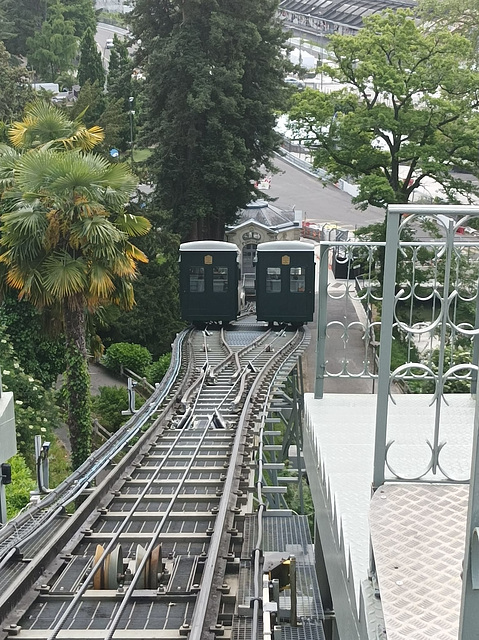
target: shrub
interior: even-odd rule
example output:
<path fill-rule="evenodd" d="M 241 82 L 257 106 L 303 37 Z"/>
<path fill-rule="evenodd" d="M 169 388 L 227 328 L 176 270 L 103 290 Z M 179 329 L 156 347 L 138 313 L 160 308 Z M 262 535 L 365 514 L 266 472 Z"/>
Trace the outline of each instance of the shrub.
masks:
<path fill-rule="evenodd" d="M 102 360 L 103 364 L 110 370 L 120 373 L 122 367 L 128 368 L 140 376 L 145 376 L 147 368 L 151 363 L 152 357 L 148 349 L 137 344 L 125 343 L 116 343 L 108 347 Z"/>
<path fill-rule="evenodd" d="M 146 377 L 149 383 L 154 385 L 155 383 L 160 382 L 163 378 L 169 367 L 171 360 L 171 353 L 167 353 L 159 357 L 159 359 L 148 367 L 146 374 Z"/>
<path fill-rule="evenodd" d="M 30 499 L 30 491 L 36 487 L 30 471 L 23 457 L 19 453 L 9 460 L 12 472 L 12 483 L 6 486 L 7 518 L 10 519 L 17 515 L 19 511 L 29 503 Z"/>
<path fill-rule="evenodd" d="M 103 427 L 112 432 L 116 431 L 128 418 L 128 416 L 123 416 L 121 411 L 128 409 L 128 390 L 124 387 L 120 387 L 115 386 L 111 387 L 99 387 L 99 395 L 92 398 L 92 409 L 93 413 Z"/>

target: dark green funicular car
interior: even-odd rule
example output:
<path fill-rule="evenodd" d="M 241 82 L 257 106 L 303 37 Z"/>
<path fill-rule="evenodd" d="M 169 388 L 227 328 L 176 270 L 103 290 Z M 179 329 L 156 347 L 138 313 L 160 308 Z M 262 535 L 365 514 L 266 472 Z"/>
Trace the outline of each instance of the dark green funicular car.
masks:
<path fill-rule="evenodd" d="M 235 244 L 218 241 L 198 241 L 180 244 L 180 299 L 182 319 L 194 323 L 202 323 L 213 321 L 226 323 L 235 320 L 238 316 L 240 309 L 241 294 L 239 285 L 240 275 L 239 260 L 240 252 Z"/>
<path fill-rule="evenodd" d="M 315 295 L 315 245 L 298 241 L 275 241 L 259 244 L 257 248 L 256 265 L 256 311 L 258 320 L 298 326 L 313 320 Z"/>

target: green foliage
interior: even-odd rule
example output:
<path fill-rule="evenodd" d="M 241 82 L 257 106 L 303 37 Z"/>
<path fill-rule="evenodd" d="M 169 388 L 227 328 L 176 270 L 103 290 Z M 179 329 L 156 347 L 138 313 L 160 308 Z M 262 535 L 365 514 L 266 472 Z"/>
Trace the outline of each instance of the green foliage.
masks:
<path fill-rule="evenodd" d="M 3 14 L 8 25 L 9 34 L 3 34 L 7 37 L 2 38 L 8 51 L 13 54 L 19 56 L 24 56 L 26 52 L 26 42 L 29 37 L 33 37 L 36 32 L 41 29 L 41 25 L 45 18 L 47 4 L 47 0 L 0 0 L 0 6 L 3 10 Z"/>
<path fill-rule="evenodd" d="M 169 367 L 171 360 L 171 353 L 167 353 L 159 357 L 159 359 L 151 364 L 148 368 L 146 372 L 146 377 L 149 383 L 153 385 L 158 382 L 162 380 Z"/>
<path fill-rule="evenodd" d="M 71 464 L 70 457 L 65 447 L 56 434 L 51 441 L 51 444 L 49 454 L 49 475 L 50 487 L 53 488 L 57 486 L 67 477 L 71 474 Z"/>
<path fill-rule="evenodd" d="M 123 13 L 106 11 L 99 11 L 97 16 L 98 22 L 109 24 L 117 26 L 124 28 L 127 27 L 127 15 Z"/>
<path fill-rule="evenodd" d="M 52 386 L 65 367 L 65 353 L 64 338 L 60 332 L 59 323 L 49 316 L 46 311 L 42 314 L 26 301 L 19 301 L 13 293 L 7 293 L 0 307 L 0 323 L 4 324 L 17 357 L 23 369 L 39 380 L 47 388 Z"/>
<path fill-rule="evenodd" d="M 148 367 L 151 363 L 151 354 L 148 349 L 138 344 L 124 343 L 116 343 L 107 348 L 102 362 L 110 370 L 120 373 L 123 366 L 127 368 L 141 376 L 145 375 Z"/>
<path fill-rule="evenodd" d="M 67 405 L 67 420 L 72 448 L 72 463 L 75 469 L 90 453 L 91 430 L 89 377 L 87 363 L 85 314 L 87 310 L 92 313 L 106 303 L 117 304 L 128 310 L 134 303 L 132 282 L 136 277 L 136 262 L 147 257 L 129 241 L 131 237 L 146 234 L 151 226 L 145 218 L 125 213 L 124 207 L 135 186 L 135 181 L 125 165 L 112 164 L 95 153 L 78 153 L 77 148 L 91 149 L 103 138 L 101 130 L 88 130 L 78 122 L 69 122 L 65 114 L 45 103 L 31 106 L 28 118 L 9 129 L 11 136 L 19 149 L 34 147 L 24 154 L 5 147 L 0 153 L 0 168 L 6 177 L 2 184 L 3 192 L 0 204 L 2 219 L 2 287 L 9 286 L 38 307 L 61 311 L 66 344 L 65 398 Z M 39 139 L 50 144 L 37 147 Z M 57 138 L 58 131 L 67 133 Z"/>
<path fill-rule="evenodd" d="M 477 114 L 479 74 L 470 64 L 472 52 L 467 40 L 449 29 L 416 23 L 407 10 L 389 11 L 364 18 L 364 27 L 354 36 L 332 35 L 331 50 L 335 65 L 324 65 L 323 71 L 347 88 L 327 94 L 307 89 L 293 96 L 290 116 L 296 136 L 314 146 L 315 165 L 325 167 L 334 182 L 340 177 L 353 179 L 359 185 L 359 195 L 354 199 L 361 209 L 369 204 L 384 207 L 390 203 L 404 203 L 426 177 L 432 177 L 443 186 L 448 202 L 458 202 L 462 196 L 472 198 L 479 193 L 477 185 L 452 173 L 455 168 L 478 176 L 477 142 L 479 131 L 479 118 Z M 400 172 L 401 167 L 406 168 L 406 175 Z"/>
<path fill-rule="evenodd" d="M 301 478 L 302 488 L 304 512 L 302 514 L 301 506 L 301 502 L 299 490 L 299 485 L 296 483 L 288 483 L 287 487 L 287 491 L 285 496 L 285 500 L 290 509 L 299 514 L 307 516 L 310 532 L 313 539 L 314 539 L 314 505 L 310 488 L 305 478 Z M 285 472 L 283 475 L 291 476 L 291 473 Z"/>
<path fill-rule="evenodd" d="M 118 342 L 126 342 L 137 343 L 149 349 L 155 359 L 170 351 L 172 342 L 175 336 L 184 326 L 180 319 L 178 283 L 178 237 L 165 231 L 161 227 L 160 216 L 147 207 L 147 215 L 153 225 L 149 235 L 137 239 L 136 244 L 149 258 L 148 263 L 140 264 L 140 275 L 135 284 L 135 293 L 136 305 L 127 314 L 113 309 L 108 310 L 107 326 L 99 327 L 98 331 L 106 346 Z M 140 200 L 137 211 L 143 211 L 143 200 Z"/>
<path fill-rule="evenodd" d="M 96 32 L 97 24 L 95 8 L 95 2 L 92 0 L 60 0 L 63 7 L 65 20 L 71 21 L 74 26 L 75 36 L 78 38 L 82 38 L 83 34 L 89 29 L 94 33 Z"/>
<path fill-rule="evenodd" d="M 73 66 L 73 61 L 77 51 L 77 40 L 75 36 L 75 29 L 73 23 L 64 18 L 62 5 L 58 1 L 54 4 L 50 4 L 47 11 L 47 18 L 42 24 L 41 28 L 31 37 L 26 41 L 29 64 L 33 66 L 39 79 L 46 81 L 54 82 L 60 73 L 70 70 Z"/>
<path fill-rule="evenodd" d="M 22 112 L 27 102 L 32 99 L 33 93 L 28 76 L 24 68 L 12 66 L 12 60 L 3 43 L 0 40 L 0 121 L 9 122 L 21 117 Z"/>
<path fill-rule="evenodd" d="M 101 53 L 98 51 L 94 37 L 94 32 L 88 28 L 85 32 L 82 38 L 80 48 L 80 61 L 78 69 L 78 82 L 82 88 L 87 80 L 92 84 L 97 83 L 99 87 L 103 87 L 105 77 L 105 73 L 103 67 Z"/>
<path fill-rule="evenodd" d="M 10 519 L 16 516 L 30 501 L 30 491 L 34 490 L 36 485 L 33 479 L 31 470 L 28 467 L 23 457 L 19 453 L 11 458 L 8 462 L 11 466 L 12 474 L 12 483 L 6 486 L 7 518 Z"/>
<path fill-rule="evenodd" d="M 91 412 L 90 379 L 87 363 L 84 355 L 77 345 L 75 339 L 67 340 L 65 381 L 63 391 L 67 406 L 67 423 L 69 427 L 70 440 L 72 449 L 72 465 L 75 470 L 87 459 L 91 452 L 92 425 Z"/>
<path fill-rule="evenodd" d="M 24 457 L 31 469 L 34 469 L 34 435 L 39 435 L 48 440 L 53 439 L 54 430 L 60 426 L 60 417 L 56 407 L 53 392 L 42 387 L 41 383 L 23 369 L 19 362 L 15 351 L 10 342 L 4 326 L 0 326 L 0 359 L 2 375 L 2 387 L 4 391 L 13 392 L 15 401 L 15 419 L 17 439 L 17 445 L 19 452 Z"/>
<path fill-rule="evenodd" d="M 93 414 L 104 428 L 111 432 L 115 432 L 128 418 L 128 416 L 123 416 L 121 411 L 128 409 L 128 390 L 124 387 L 112 386 L 114 387 L 99 387 L 99 395 L 92 398 L 92 408 Z"/>
<path fill-rule="evenodd" d="M 156 185 L 155 208 L 169 213 L 167 218 L 168 228 L 180 234 L 182 239 L 223 239 L 225 224 L 233 222 L 237 211 L 251 200 L 252 185 L 271 164 L 271 157 L 279 147 L 280 139 L 274 128 L 276 111 L 284 106 L 287 93 L 283 80 L 288 63 L 282 53 L 287 37 L 276 17 L 277 3 L 246 0 L 239 2 L 202 0 L 185 4 L 176 0 L 166 3 L 149 0 L 138 0 L 131 15 L 134 33 L 142 42 L 138 58 L 139 63 L 146 72 L 145 97 L 147 117 L 143 132 L 145 147 L 153 139 L 156 145 L 149 164 L 153 181 Z"/>

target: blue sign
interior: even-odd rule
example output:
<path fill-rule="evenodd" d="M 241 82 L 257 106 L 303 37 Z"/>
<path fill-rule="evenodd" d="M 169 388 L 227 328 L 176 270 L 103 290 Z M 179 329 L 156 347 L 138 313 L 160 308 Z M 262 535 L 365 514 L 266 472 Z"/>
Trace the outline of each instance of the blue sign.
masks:
<path fill-rule="evenodd" d="M 119 157 L 119 153 L 118 149 L 113 148 L 110 150 L 110 154 L 112 158 L 117 158 Z"/>

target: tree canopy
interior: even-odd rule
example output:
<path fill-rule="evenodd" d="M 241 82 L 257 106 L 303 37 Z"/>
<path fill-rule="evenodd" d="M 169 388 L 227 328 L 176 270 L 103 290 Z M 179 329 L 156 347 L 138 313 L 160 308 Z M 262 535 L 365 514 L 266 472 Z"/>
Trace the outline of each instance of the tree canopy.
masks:
<path fill-rule="evenodd" d="M 20 117 L 27 101 L 32 99 L 33 94 L 28 77 L 25 76 L 25 70 L 20 67 L 11 66 L 11 58 L 1 41 L 0 43 L 0 121 L 8 123 L 15 119 Z"/>
<path fill-rule="evenodd" d="M 355 36 L 334 35 L 331 39 L 331 52 L 334 63 L 325 65 L 323 71 L 340 82 L 344 88 L 329 94 L 308 90 L 294 95 L 290 119 L 296 137 L 306 142 L 313 151 L 315 164 L 328 170 L 332 180 L 349 177 L 359 185 L 359 193 L 355 200 L 364 209 L 369 204 L 384 207 L 389 203 L 407 202 L 411 193 L 428 175 L 441 184 L 450 203 L 478 194 L 478 189 L 470 180 L 458 178 L 453 169 L 478 175 L 479 118 L 476 110 L 479 103 L 479 73 L 468 63 L 472 54 L 471 44 L 464 38 L 441 26 L 435 29 L 416 23 L 411 13 L 403 9 L 370 16 L 364 20 L 364 28 Z"/>
<path fill-rule="evenodd" d="M 0 247 L 1 283 L 17 292 L 19 299 L 27 299 L 38 307 L 61 311 L 66 350 L 65 392 L 67 404 L 73 467 L 80 465 L 90 454 L 91 428 L 89 377 L 87 367 L 86 314 L 95 312 L 102 304 L 117 304 L 128 310 L 134 303 L 132 283 L 136 276 L 138 261 L 147 260 L 143 252 L 131 243 L 130 237 L 143 235 L 149 231 L 150 224 L 145 218 L 126 213 L 124 209 L 137 183 L 124 164 L 112 164 L 99 155 L 86 151 L 103 139 L 101 132 L 88 130 L 77 121 L 72 122 L 50 103 L 32 106 L 23 121 L 12 128 L 10 138 L 18 149 L 24 149 L 28 140 L 31 148 L 26 154 L 6 146 L 0 147 L 1 233 Z M 49 131 L 51 140 L 43 142 Z"/>
<path fill-rule="evenodd" d="M 276 17 L 278 2 L 274 0 L 194 0 L 137 0 L 131 21 L 135 35 L 142 42 L 137 56 L 147 75 L 145 102 L 148 119 L 144 129 L 144 140 L 156 144 L 149 165 L 155 186 L 155 206 L 167 213 L 166 224 L 184 239 L 223 238 L 225 224 L 234 221 L 237 210 L 251 201 L 252 184 L 259 178 L 264 167 L 269 168 L 272 155 L 279 147 L 279 136 L 274 132 L 275 110 L 282 106 L 286 90 L 283 80 L 288 62 L 281 53 L 287 37 Z"/>
<path fill-rule="evenodd" d="M 101 52 L 98 51 L 94 37 L 94 33 L 89 27 L 85 32 L 81 41 L 80 50 L 80 60 L 78 68 L 78 82 L 82 87 L 88 79 L 91 84 L 98 83 L 99 87 L 103 88 L 105 77 L 105 73 L 103 68 Z"/>
<path fill-rule="evenodd" d="M 41 80 L 54 82 L 61 73 L 70 70 L 73 66 L 73 60 L 77 51 L 77 39 L 75 35 L 75 28 L 72 21 L 65 19 L 63 7 L 58 0 L 53 4 L 49 5 L 47 11 L 47 19 L 43 21 L 40 29 L 36 31 L 33 36 L 27 39 L 26 44 L 29 63 L 34 67 L 37 75 Z"/>

